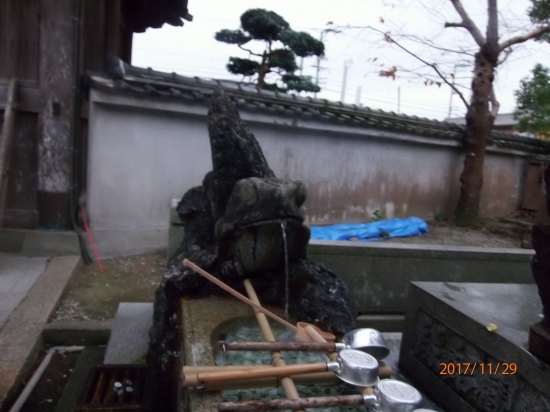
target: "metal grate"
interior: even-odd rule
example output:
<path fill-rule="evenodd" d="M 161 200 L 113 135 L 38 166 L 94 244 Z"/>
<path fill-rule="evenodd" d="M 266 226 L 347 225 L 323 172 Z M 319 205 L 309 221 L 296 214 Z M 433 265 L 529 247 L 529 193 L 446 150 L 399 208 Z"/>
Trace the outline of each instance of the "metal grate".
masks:
<path fill-rule="evenodd" d="M 98 411 L 107 412 L 125 412 L 130 411 L 153 412 L 153 399 L 155 381 L 152 367 L 145 365 L 98 365 L 90 368 L 76 406 L 72 412 Z"/>

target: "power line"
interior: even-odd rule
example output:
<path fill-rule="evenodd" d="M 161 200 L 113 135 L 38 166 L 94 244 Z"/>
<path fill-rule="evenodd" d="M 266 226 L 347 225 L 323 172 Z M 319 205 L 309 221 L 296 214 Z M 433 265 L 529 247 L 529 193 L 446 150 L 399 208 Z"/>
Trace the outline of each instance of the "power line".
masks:
<path fill-rule="evenodd" d="M 422 108 L 417 106 L 402 104 L 401 106 L 406 108 L 427 113 L 435 113 L 444 116 L 446 116 L 446 112 L 439 110 L 430 109 L 426 108 Z M 395 106 L 397 102 L 392 102 L 381 100 L 370 98 L 365 98 L 362 100 L 367 100 L 379 103 Z M 335 93 L 339 93 L 338 91 L 331 89 L 329 89 L 325 88 L 325 90 Z M 346 96 L 353 96 L 353 94 L 347 93 Z"/>
<path fill-rule="evenodd" d="M 387 93 L 374 90 L 370 91 L 368 91 L 369 94 L 373 94 L 378 95 L 384 97 L 391 97 L 393 93 L 387 92 Z M 329 79 L 325 82 L 333 87 L 340 87 L 336 80 Z M 351 83 L 351 86 L 356 87 L 360 86 L 365 88 L 364 83 L 363 83 Z M 402 101 L 407 101 L 411 102 L 416 103 L 419 101 L 415 99 L 415 100 L 407 98 L 402 98 Z M 441 107 L 441 105 L 440 104 L 430 103 L 423 103 L 423 104 L 436 107 Z"/>
<path fill-rule="evenodd" d="M 197 55 L 198 54 L 183 53 L 171 51 L 163 50 L 158 50 L 150 49 L 139 47 L 134 47 L 133 50 L 141 50 L 149 52 L 159 53 L 166 54 L 182 56 L 187 57 L 194 57 L 203 59 L 216 60 L 222 60 L 227 61 L 227 59 L 223 59 L 218 57 L 212 57 Z"/>
<path fill-rule="evenodd" d="M 410 99 L 401 97 L 401 101 L 411 103 L 413 103 L 424 106 L 436 108 L 441 108 L 441 104 L 431 103 Z M 362 87 L 364 92 L 368 95 L 375 95 L 378 97 L 392 98 L 392 94 L 375 91 L 371 91 L 367 89 L 360 85 L 352 84 L 355 88 Z M 334 82 L 328 82 L 331 87 L 340 87 Z"/>
<path fill-rule="evenodd" d="M 171 72 L 175 71 L 187 76 L 192 77 L 196 75 L 193 71 L 200 70 L 199 77 L 208 77 L 217 79 L 240 80 L 239 76 L 233 75 L 228 72 L 225 72 L 214 70 L 210 67 L 184 64 L 185 68 L 179 65 L 170 65 L 168 66 L 161 64 L 157 61 L 152 61 L 144 59 L 135 63 L 138 65 L 145 63 L 145 67 L 147 62 L 152 63 L 152 67 L 159 70 L 163 70 Z M 442 115 L 446 114 L 440 110 L 428 107 L 424 103 L 418 102 L 413 102 L 417 104 L 402 103 L 402 107 L 414 110 L 432 114 L 436 113 Z M 386 105 L 394 106 L 396 101 L 391 101 L 369 97 L 367 97 L 362 100 L 379 103 Z M 325 87 L 322 90 L 336 93 L 340 93 L 336 90 Z M 354 97 L 352 93 L 347 93 L 344 95 Z M 378 94 L 384 95 L 383 93 L 375 92 Z"/>
<path fill-rule="evenodd" d="M 217 21 L 222 22 L 231 23 L 235 24 L 236 23 L 240 25 L 240 19 L 236 21 L 235 20 L 225 19 L 219 19 L 208 17 L 209 18 L 205 17 L 196 16 L 195 14 L 194 19 L 212 21 Z M 324 29 L 325 28 L 297 26 L 293 25 L 292 24 L 292 28 L 294 28 L 302 30 L 310 30 L 319 31 Z"/>
<path fill-rule="evenodd" d="M 429 110 L 438 112 L 443 113 L 441 109 L 441 105 L 426 103 L 419 101 L 415 101 L 401 98 L 402 103 L 401 106 L 406 107 L 422 108 L 424 110 Z M 372 92 L 366 91 L 367 98 L 363 98 L 368 100 L 390 104 L 396 104 L 395 102 L 386 100 L 373 98 L 369 96 L 377 92 Z M 331 91 L 336 92 L 336 90 L 325 87 L 322 87 L 322 90 L 327 90 Z M 383 97 L 387 97 L 391 99 L 393 97 L 386 94 L 382 94 L 378 93 L 378 95 L 382 95 Z M 351 96 L 351 94 L 346 94 L 346 96 Z M 337 85 L 332 87 L 338 87 Z"/>
<path fill-rule="evenodd" d="M 228 72 L 219 72 L 211 70 L 205 69 L 200 69 L 200 74 L 197 75 L 197 71 L 193 69 L 189 70 L 181 67 L 167 66 L 160 64 L 149 64 L 138 61 L 133 65 L 144 67 L 150 67 L 157 70 L 165 71 L 170 73 L 175 72 L 182 75 L 192 77 L 196 76 L 201 77 L 213 77 L 211 76 L 229 78 L 233 80 L 237 77 Z M 207 76 L 203 75 L 207 73 Z"/>
<path fill-rule="evenodd" d="M 205 71 L 211 74 L 222 75 L 222 73 L 222 72 L 213 71 L 211 66 L 204 66 L 185 63 L 185 67 L 179 67 L 179 63 L 175 65 L 165 61 L 158 61 L 150 59 L 136 59 L 139 61 L 147 62 L 153 64 L 157 67 L 160 67 L 159 62 L 163 68 L 173 71 L 174 67 L 178 67 L 179 70 L 186 70 L 191 67 Z M 227 61 L 226 59 L 209 57 L 197 55 L 192 55 L 185 53 L 152 50 L 148 49 L 138 48 L 138 49 L 151 51 L 161 53 L 186 56 L 192 56 L 210 60 L 223 61 Z M 414 103 L 421 106 L 442 107 L 438 104 L 420 102 L 416 100 L 412 100 L 407 98 L 400 99 L 405 102 Z M 383 97 L 392 97 L 387 93 L 373 91 L 369 91 L 368 94 L 372 96 L 372 94 Z M 329 79 L 325 82 L 334 87 L 340 87 L 335 80 Z M 349 86 L 357 87 L 357 83 L 353 83 Z M 163 65 L 161 63 L 169 63 L 169 66 Z M 228 75 L 226 71 L 223 75 Z"/>
<path fill-rule="evenodd" d="M 201 73 L 200 73 L 199 77 L 207 77 L 219 79 L 238 80 L 237 76 L 233 75 L 228 72 L 223 72 L 213 71 L 208 68 L 200 66 L 190 66 L 199 68 Z M 426 107 L 421 107 L 423 103 L 416 102 L 418 105 L 413 105 L 404 103 L 401 107 L 432 113 L 444 114 L 442 111 Z M 196 75 L 192 73 L 188 74 L 185 68 L 176 68 L 173 66 L 170 67 L 158 64 L 154 62 L 153 68 L 160 70 L 165 70 L 170 72 L 174 71 L 178 72 L 178 69 L 181 74 L 191 77 Z M 362 99 L 365 100 L 388 105 L 396 105 L 394 101 L 383 100 L 369 97 Z M 324 87 L 322 90 L 338 93 L 336 90 Z M 345 93 L 346 96 L 354 97 L 353 93 Z M 138 66 L 141 62 L 137 62 Z"/>
<path fill-rule="evenodd" d="M 229 73 L 215 70 L 210 66 L 196 65 L 185 63 L 183 68 L 178 64 L 170 64 L 167 66 L 161 63 L 171 63 L 164 61 L 159 61 L 147 59 L 136 59 L 139 61 L 147 62 L 153 64 L 154 66 L 172 71 L 177 67 L 177 70 L 181 70 L 190 71 L 189 68 L 195 68 L 201 70 L 202 75 L 206 72 L 218 76 L 232 76 Z M 402 102 L 416 103 L 415 107 L 422 106 L 437 108 L 441 108 L 441 105 L 432 103 L 427 103 L 402 97 Z M 391 98 L 391 94 L 375 91 L 369 91 L 367 95 L 375 95 L 379 97 L 384 97 Z M 329 80 L 325 82 L 334 87 L 340 87 L 335 80 Z M 216 58 L 212 58 L 212 60 L 225 61 L 225 59 Z M 357 89 L 358 85 L 354 83 L 349 85 Z M 181 53 L 172 53 L 176 55 Z M 391 102 L 384 101 L 389 104 Z M 208 56 L 203 58 L 208 59 Z M 322 82 L 318 82 L 322 85 Z M 347 97 L 350 94 L 346 94 Z"/>

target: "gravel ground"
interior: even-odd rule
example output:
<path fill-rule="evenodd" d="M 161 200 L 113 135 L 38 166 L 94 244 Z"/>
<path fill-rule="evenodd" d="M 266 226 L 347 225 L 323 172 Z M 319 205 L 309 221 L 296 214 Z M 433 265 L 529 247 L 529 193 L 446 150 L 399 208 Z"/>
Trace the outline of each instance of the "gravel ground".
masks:
<path fill-rule="evenodd" d="M 71 320 L 103 320 L 113 318 L 120 302 L 154 302 L 154 293 L 161 279 L 166 263 L 166 251 L 157 252 L 120 258 L 109 259 L 102 261 L 104 272 L 100 271 L 97 264 L 81 267 L 71 281 L 57 309 L 52 321 Z"/>
<path fill-rule="evenodd" d="M 381 241 L 388 243 L 420 244 L 429 244 L 449 246 L 468 246 L 498 248 L 515 248 L 530 247 L 530 228 L 518 224 L 510 223 L 504 223 L 486 219 L 482 221 L 478 228 L 458 227 L 452 225 L 446 222 L 428 222 L 429 232 L 423 235 L 405 238 L 394 238 Z"/>

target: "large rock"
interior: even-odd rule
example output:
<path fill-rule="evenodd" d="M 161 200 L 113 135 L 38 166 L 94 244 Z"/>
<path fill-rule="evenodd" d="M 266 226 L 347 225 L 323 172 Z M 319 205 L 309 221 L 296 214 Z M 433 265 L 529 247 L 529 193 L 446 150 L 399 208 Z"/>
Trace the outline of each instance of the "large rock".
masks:
<path fill-rule="evenodd" d="M 213 168 L 209 193 L 214 217 L 217 219 L 223 216 L 229 198 L 235 185 L 239 180 L 252 177 L 276 177 L 269 167 L 259 145 L 254 136 L 240 117 L 236 109 L 227 96 L 220 92 L 211 99 L 211 105 L 208 115 L 208 127 L 211 147 Z"/>
<path fill-rule="evenodd" d="M 156 292 L 149 361 L 160 364 L 165 371 L 169 371 L 176 340 L 174 317 L 180 299 L 185 296 L 205 296 L 221 292 L 218 288 L 182 264 L 183 260 L 188 259 L 243 293 L 242 279 L 250 278 L 262 302 L 283 305 L 289 292 L 289 314 L 299 320 L 317 324 L 326 330 L 342 334 L 354 328 L 357 312 L 351 295 L 344 282 L 323 266 L 307 260 L 307 245 L 311 233 L 304 223 L 303 206 L 307 193 L 305 185 L 300 181 L 277 179 L 269 167 L 258 143 L 246 125 L 240 118 L 230 99 L 219 91 L 213 96 L 208 117 L 208 126 L 212 152 L 213 170 L 206 175 L 201 186 L 193 188 L 184 194 L 177 209 L 185 228 L 181 246 L 169 261 L 162 281 Z"/>

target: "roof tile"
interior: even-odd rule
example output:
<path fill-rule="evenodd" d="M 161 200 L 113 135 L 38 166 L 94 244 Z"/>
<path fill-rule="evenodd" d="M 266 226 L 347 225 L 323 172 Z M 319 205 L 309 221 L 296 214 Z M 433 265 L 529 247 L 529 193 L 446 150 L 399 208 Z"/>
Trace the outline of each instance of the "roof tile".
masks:
<path fill-rule="evenodd" d="M 90 87 L 103 89 L 110 92 L 143 93 L 161 98 L 168 97 L 177 99 L 201 101 L 209 99 L 216 88 L 221 88 L 241 107 L 245 107 L 250 110 L 260 110 L 270 113 L 278 113 L 294 117 L 311 118 L 327 121 L 350 124 L 360 127 L 376 128 L 445 139 L 462 140 L 465 127 L 450 122 L 440 121 L 364 107 L 321 99 L 260 89 L 253 85 L 227 80 L 195 78 L 156 71 L 150 68 L 146 69 L 134 67 L 119 61 L 118 67 L 124 66 L 124 75 L 121 80 L 112 81 L 118 78 L 114 72 L 111 77 L 106 75 L 102 77 L 95 73 L 88 74 Z M 534 139 L 494 130 L 489 144 L 543 154 L 550 153 L 550 144 Z"/>

